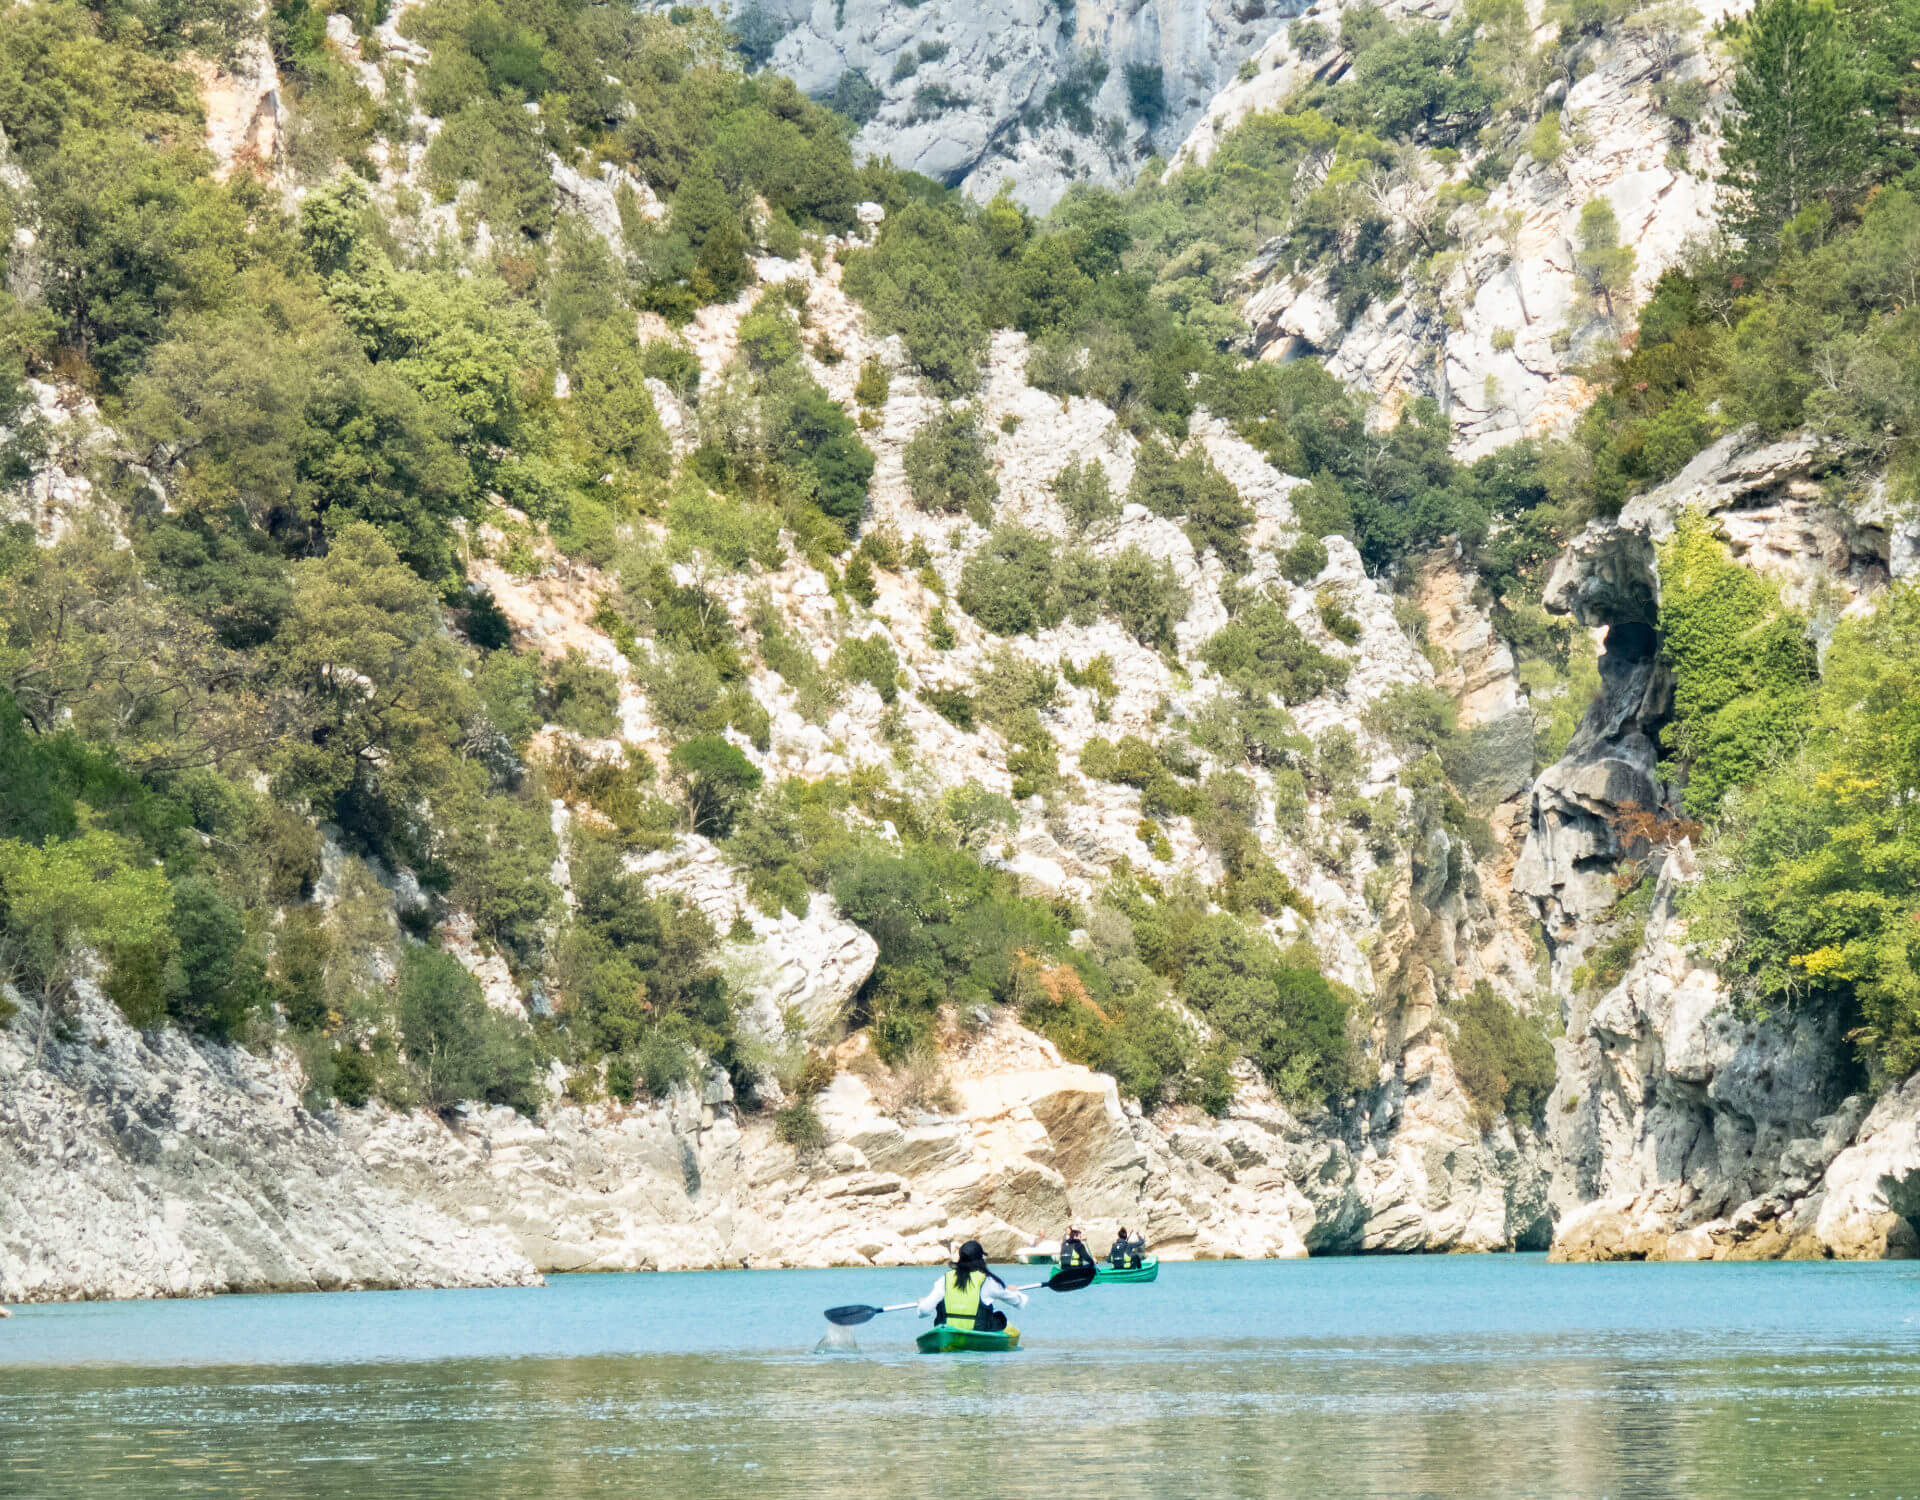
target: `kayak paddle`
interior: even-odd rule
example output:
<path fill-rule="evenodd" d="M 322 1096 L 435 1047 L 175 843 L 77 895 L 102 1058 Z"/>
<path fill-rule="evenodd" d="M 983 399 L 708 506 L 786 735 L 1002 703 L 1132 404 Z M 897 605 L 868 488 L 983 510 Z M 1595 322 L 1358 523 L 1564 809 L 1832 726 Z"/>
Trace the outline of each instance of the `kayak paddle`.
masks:
<path fill-rule="evenodd" d="M 1067 1292 L 1082 1289 L 1093 1282 L 1097 1268 L 1091 1265 L 1078 1265 L 1058 1271 L 1045 1282 L 1023 1285 L 1011 1289 L 1022 1292 L 1041 1289 L 1059 1292 Z M 883 1307 L 857 1304 L 836 1307 L 826 1310 L 824 1315 L 830 1323 L 841 1326 L 854 1326 L 863 1324 L 879 1314 L 918 1307 L 917 1301 Z"/>

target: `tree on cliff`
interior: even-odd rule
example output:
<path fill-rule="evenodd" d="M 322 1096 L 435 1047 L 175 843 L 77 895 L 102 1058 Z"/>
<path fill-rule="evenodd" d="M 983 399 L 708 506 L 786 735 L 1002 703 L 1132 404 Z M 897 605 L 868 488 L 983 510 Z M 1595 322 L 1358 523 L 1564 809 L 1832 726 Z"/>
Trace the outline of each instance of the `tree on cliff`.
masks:
<path fill-rule="evenodd" d="M 1753 248 L 1769 248 L 1783 227 L 1816 202 L 1846 195 L 1859 184 L 1869 155 L 1869 128 L 1839 18 L 1830 0 L 1762 0 L 1738 32 L 1742 58 L 1732 91 L 1734 106 L 1722 155 L 1722 182 L 1735 204 L 1731 220 Z"/>

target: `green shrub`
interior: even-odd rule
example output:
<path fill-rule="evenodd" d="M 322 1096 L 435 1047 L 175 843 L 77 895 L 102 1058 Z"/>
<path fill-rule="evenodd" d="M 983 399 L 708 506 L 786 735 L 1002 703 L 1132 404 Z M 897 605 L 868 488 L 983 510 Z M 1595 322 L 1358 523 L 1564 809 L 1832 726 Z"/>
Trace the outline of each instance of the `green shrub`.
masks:
<path fill-rule="evenodd" d="M 604 737 L 614 733 L 618 724 L 619 682 L 613 673 L 588 661 L 582 652 L 574 648 L 551 667 L 546 695 L 548 711 L 554 721 L 575 732 L 592 737 Z"/>
<path fill-rule="evenodd" d="M 1450 697 L 1424 684 L 1396 684 L 1368 707 L 1362 716 L 1362 722 L 1369 731 L 1382 737 L 1402 753 L 1436 751 L 1452 739 L 1457 718 L 1457 708 Z"/>
<path fill-rule="evenodd" d="M 891 705 L 897 700 L 900 665 L 889 637 L 878 635 L 850 638 L 842 642 L 835 652 L 834 665 L 849 681 L 863 682 L 873 687 L 884 703 Z"/>
<path fill-rule="evenodd" d="M 775 1113 L 775 1133 L 778 1140 L 791 1147 L 803 1158 L 810 1157 L 825 1149 L 829 1139 L 826 1129 L 811 1098 L 803 1096 L 794 1100 Z"/>
<path fill-rule="evenodd" d="M 724 838 L 731 832 L 738 813 L 761 784 L 762 774 L 737 748 L 718 736 L 703 736 L 677 744 L 669 756 L 670 768 L 685 790 L 693 830 L 712 838 Z"/>
<path fill-rule="evenodd" d="M 1175 628 L 1186 614 L 1190 604 L 1190 591 L 1180 583 L 1169 560 L 1152 557 L 1133 544 L 1108 563 L 1106 608 L 1138 642 L 1153 649 L 1171 651 L 1175 644 Z"/>
<path fill-rule="evenodd" d="M 773 449 L 780 458 L 811 473 L 817 483 L 819 509 L 838 523 L 846 536 L 855 535 L 865 509 L 876 458 L 859 437 L 855 425 L 838 402 L 810 381 L 785 407 L 772 425 Z"/>
<path fill-rule="evenodd" d="M 864 607 L 871 608 L 877 600 L 877 588 L 872 565 L 864 553 L 856 553 L 843 573 L 841 581 L 846 594 Z"/>
<path fill-rule="evenodd" d="M 990 659 L 988 671 L 977 681 L 974 695 L 976 710 L 983 720 L 1006 732 L 1009 725 L 1029 714 L 1036 715 L 1051 708 L 1057 699 L 1059 679 L 1055 671 L 1002 648 Z"/>
<path fill-rule="evenodd" d="M 960 689 L 927 688 L 921 690 L 920 696 L 926 704 L 950 723 L 964 732 L 971 732 L 977 727 L 972 696 Z"/>
<path fill-rule="evenodd" d="M 1757 573 L 1733 562 L 1698 513 L 1686 512 L 1660 551 L 1661 623 L 1665 653 L 1674 671 L 1674 720 L 1662 734 L 1686 775 L 1686 808 L 1697 817 L 1713 813 L 1731 786 L 1751 780 L 1801 734 L 1817 666 L 1804 621 L 1781 605 L 1776 587 Z"/>
<path fill-rule="evenodd" d="M 1553 1048 L 1534 1021 L 1501 1001 L 1484 979 L 1467 994 L 1453 996 L 1446 1008 L 1457 1028 L 1449 1049 L 1458 1078 L 1475 1105 L 1475 1117 L 1482 1129 L 1489 1128 L 1495 1115 L 1504 1114 L 1521 1123 L 1535 1124 L 1557 1079 Z"/>
<path fill-rule="evenodd" d="M 1348 1031 L 1351 999 L 1311 967 L 1291 961 L 1268 938 L 1250 932 L 1228 914 L 1199 917 L 1179 949 L 1180 993 L 1229 1042 L 1248 1056 L 1281 1094 L 1297 1104 L 1321 1102 L 1352 1090 L 1359 1074 L 1359 1055 Z"/>
<path fill-rule="evenodd" d="M 442 1111 L 469 1099 L 510 1105 L 528 1114 L 537 1113 L 539 1107 L 531 1039 L 523 1027 L 486 1005 L 477 980 L 452 956 L 430 947 L 411 947 L 402 962 L 397 987 L 397 1004 L 402 1042 L 423 1104 Z"/>
<path fill-rule="evenodd" d="M 1013 525 L 996 526 L 988 540 L 964 565 L 956 600 L 971 615 L 994 634 L 1009 635 L 1036 631 L 1058 624 L 1065 614 L 1057 585 L 1055 544 L 1044 536 Z"/>
<path fill-rule="evenodd" d="M 1295 585 L 1304 585 L 1316 578 L 1328 565 L 1328 553 L 1323 541 L 1312 535 L 1304 534 L 1280 556 L 1280 569 L 1282 576 Z"/>
<path fill-rule="evenodd" d="M 855 400 L 862 408 L 877 409 L 885 405 L 890 396 L 890 376 L 885 362 L 877 355 L 870 355 L 862 364 L 854 389 Z"/>
<path fill-rule="evenodd" d="M 1358 620 L 1348 609 L 1345 602 L 1338 594 L 1330 592 L 1323 595 L 1318 602 L 1318 613 L 1322 624 L 1335 639 L 1348 646 L 1356 644 L 1362 635 L 1362 627 Z"/>
<path fill-rule="evenodd" d="M 1083 461 L 1077 454 L 1055 476 L 1052 485 L 1054 496 L 1075 528 L 1082 532 L 1117 513 L 1118 509 L 1105 468 L 1096 458 Z"/>
<path fill-rule="evenodd" d="M 1299 704 L 1343 683 L 1350 672 L 1348 664 L 1317 649 L 1274 601 L 1261 596 L 1234 609 L 1231 621 L 1203 644 L 1200 655 L 1205 664 L 1240 690 L 1257 695 L 1276 694 L 1285 704 Z"/>
<path fill-rule="evenodd" d="M 1179 458 L 1163 441 L 1153 439 L 1141 444 L 1127 498 L 1164 517 L 1183 518 L 1196 551 L 1214 548 L 1234 575 L 1245 571 L 1250 561 L 1244 536 L 1253 519 L 1252 511 L 1198 445 Z"/>
<path fill-rule="evenodd" d="M 911 495 L 920 509 L 943 514 L 965 513 L 978 524 L 988 525 L 1000 490 L 994 474 L 987 438 L 972 409 L 946 410 L 933 418 L 916 433 L 903 451 L 903 463 Z"/>
<path fill-rule="evenodd" d="M 842 72 L 829 95 L 821 102 L 858 126 L 864 125 L 876 116 L 884 102 L 884 95 L 861 69 L 852 69 Z"/>

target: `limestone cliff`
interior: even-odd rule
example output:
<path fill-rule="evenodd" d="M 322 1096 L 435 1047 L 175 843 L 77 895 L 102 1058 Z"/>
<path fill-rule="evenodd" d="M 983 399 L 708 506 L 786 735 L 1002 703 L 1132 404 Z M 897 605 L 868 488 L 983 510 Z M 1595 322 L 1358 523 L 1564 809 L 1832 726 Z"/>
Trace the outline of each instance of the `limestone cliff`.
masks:
<path fill-rule="evenodd" d="M 1289 0 L 989 0 L 985 5 L 936 0 L 908 8 L 867 0 L 759 0 L 750 8 L 778 38 L 768 64 L 817 96 L 830 96 L 843 77 L 856 73 L 878 92 L 856 145 L 986 200 L 1007 182 L 1020 202 L 1044 210 L 1076 181 L 1112 186 L 1130 183 L 1141 162 L 1176 146 L 1206 104 L 1293 9 Z"/>
<path fill-rule="evenodd" d="M 1495 149 L 1447 163 L 1411 156 L 1377 184 L 1402 240 L 1441 220 L 1459 242 L 1459 252 L 1436 260 L 1431 284 L 1410 283 L 1351 318 L 1340 315 L 1324 276 L 1285 264 L 1277 241 L 1244 268 L 1242 308 L 1254 347 L 1265 359 L 1321 354 L 1335 373 L 1395 406 L 1416 397 L 1431 397 L 1449 415 L 1463 455 L 1476 457 L 1524 435 L 1561 430 L 1585 406 L 1589 394 L 1577 370 L 1595 351 L 1631 327 L 1633 310 L 1688 243 L 1712 232 L 1723 67 L 1709 41 L 1711 25 L 1739 4 L 1702 6 L 1682 19 L 1656 11 L 1581 40 L 1538 94 L 1532 117 L 1551 126 L 1546 145 L 1537 130 L 1510 165 Z M 1231 127 L 1253 112 L 1278 108 L 1307 82 L 1340 80 L 1352 61 L 1339 47 L 1302 53 L 1289 26 L 1276 32 L 1235 83 L 1219 93 L 1175 159 L 1205 161 Z M 1578 258 L 1581 214 L 1590 203 L 1603 203 L 1614 213 L 1620 245 L 1632 247 L 1631 287 L 1620 297 L 1583 298 Z M 1705 102 L 1695 124 L 1669 117 L 1657 101 L 1675 84 L 1700 88 Z M 1322 35 L 1339 32 L 1340 0 L 1320 0 L 1298 18 Z M 1448 19 L 1460 8 L 1441 0 L 1382 6 L 1388 15 Z M 1553 35 L 1538 6 L 1528 6 L 1541 40 Z M 1486 193 L 1461 191 L 1485 178 L 1488 164 L 1496 168 Z"/>
<path fill-rule="evenodd" d="M 744 676 L 768 732 L 736 746 L 766 778 L 872 775 L 920 799 L 970 785 L 1012 793 L 1007 739 L 937 713 L 929 694 L 976 685 L 999 655 L 1106 681 L 1062 681 L 1043 718 L 1062 767 L 1058 796 L 1026 798 L 987 859 L 1042 894 L 1082 903 L 1125 867 L 1218 878 L 1219 862 L 1190 817 L 1143 828 L 1141 791 L 1081 771 L 1093 738 L 1187 736 L 1227 690 L 1198 649 L 1229 617 L 1230 582 L 1266 597 L 1347 676 L 1290 711 L 1306 741 L 1352 734 L 1355 797 L 1407 816 L 1394 840 L 1362 839 L 1324 788 L 1283 821 L 1272 770 L 1251 768 L 1257 847 L 1309 899 L 1267 923 L 1359 996 L 1368 1075 L 1339 1111 L 1289 1109 L 1244 1066 L 1221 1118 L 1176 1105 L 1149 1115 L 1002 1011 L 948 1012 L 932 1063 L 888 1069 L 845 1024 L 877 948 L 824 894 L 770 917 L 714 844 L 690 833 L 628 862 L 653 892 L 678 894 L 720 932 L 741 1035 L 774 1044 L 793 1026 L 834 1065 L 816 1105 L 826 1141 L 796 1148 L 716 1070 L 650 1104 L 585 1103 L 556 1070 L 537 1119 L 479 1106 L 442 1115 L 307 1107 L 296 1060 L 269 1036 L 253 1052 L 132 1029 L 90 985 L 64 1022 L 26 1006 L 0 1034 L 0 1299 L 193 1294 L 233 1289 L 518 1283 L 550 1270 L 933 1262 L 968 1235 L 1002 1256 L 1074 1219 L 1098 1238 L 1124 1221 L 1169 1257 L 1542 1248 L 1570 1257 L 1904 1253 L 1920 1203 L 1920 1092 L 1862 1097 L 1832 1027 L 1744 1019 L 1684 941 L 1674 896 L 1694 870 L 1689 845 L 1639 847 L 1621 819 L 1666 803 L 1659 742 L 1673 691 L 1661 650 L 1656 548 L 1686 507 L 1710 512 L 1743 562 L 1779 578 L 1795 603 L 1844 609 L 1913 569 L 1915 529 L 1891 514 L 1833 509 L 1811 443 L 1727 437 L 1670 482 L 1570 540 L 1545 602 L 1605 636 L 1600 692 L 1559 762 L 1534 775 L 1536 712 L 1458 551 L 1439 548 L 1393 590 L 1335 535 L 1317 577 L 1289 578 L 1280 557 L 1302 534 L 1290 477 L 1202 409 L 1189 436 L 1252 510 L 1249 571 L 1237 581 L 1176 522 L 1130 504 L 1078 534 L 1052 489 L 1065 461 L 1097 459 L 1123 495 L 1138 454 L 1137 422 L 1028 384 L 1024 335 L 995 335 L 976 400 L 1005 519 L 1109 560 L 1134 547 L 1168 563 L 1187 597 L 1168 648 L 1147 647 L 1110 618 L 998 639 L 956 607 L 938 645 L 931 624 L 989 534 L 976 520 L 914 505 L 903 455 L 943 405 L 843 291 L 840 255 L 871 234 L 882 210 L 864 205 L 861 231 L 792 260 L 763 257 L 738 301 L 702 308 L 680 336 L 709 389 L 722 382 L 758 292 L 785 285 L 808 330 L 805 371 L 860 423 L 877 458 L 868 525 L 926 553 L 926 568 L 881 568 L 863 606 L 794 550 L 776 567 L 700 576 L 740 632 L 765 605 L 817 666 L 851 640 L 884 639 L 899 664 L 896 701 L 859 682 L 823 708 L 760 660 Z M 1597 37 L 1543 105 L 1577 127 L 1553 161 L 1523 155 L 1459 221 L 1465 249 L 1442 278 L 1341 321 L 1324 288 L 1263 251 L 1238 286 L 1255 351 L 1275 360 L 1314 351 L 1389 409 L 1418 394 L 1444 403 L 1463 452 L 1559 425 L 1584 399 L 1576 367 L 1625 317 L 1580 304 L 1573 241 L 1582 206 L 1603 197 L 1638 253 L 1628 305 L 1710 220 L 1713 90 L 1702 129 L 1682 142 L 1654 104 L 1662 80 L 1716 81 L 1702 28 L 1677 37 L 1624 27 Z M 1024 202 L 1047 204 L 1073 179 L 1122 183 L 1155 150 L 1203 158 L 1229 123 L 1347 65 L 1340 52 L 1298 55 L 1282 9 L 1201 4 L 880 8 L 765 0 L 773 66 L 823 94 L 857 69 L 882 95 L 860 143 L 986 197 L 1009 175 Z M 538 750 L 664 762 L 671 747 L 632 653 L 603 629 L 599 605 L 618 580 L 553 548 L 523 516 L 496 502 L 473 534 L 468 582 L 490 592 L 522 651 L 557 659 L 576 651 L 618 679 L 617 728 L 603 740 L 543 727 Z M 1564 1030 L 1543 1125 L 1490 1116 L 1459 1082 L 1449 999 L 1477 987 Z M 111 517 L 112 432 L 77 388 L 39 381 L 27 416 L 49 439 L 6 511 L 51 543 L 82 513 Z M 1459 708 L 1450 779 L 1494 834 L 1481 846 L 1414 808 L 1407 753 L 1369 722 L 1391 691 L 1431 686 Z M 203 69 L 210 145 L 227 169 L 272 173 L 283 123 L 271 57 L 251 50 L 229 71 Z M 596 177 L 553 159 L 557 199 L 618 252 L 623 202 L 656 219 L 659 202 L 615 164 Z M 1598 991 L 1581 969 L 1597 943 L 1622 936 L 1614 879 L 1623 858 L 1658 856 L 1657 887 L 1618 979 Z M 542 997 L 452 909 L 438 934 L 501 1011 L 537 1014 Z M 376 97 L 426 58 L 397 24 L 402 5 L 366 45 L 336 16 L 329 41 Z M 420 139 L 378 142 L 376 203 L 419 202 Z M 1453 163 L 1420 162 L 1385 190 L 1410 221 L 1460 182 Z M 655 379 L 648 386 L 677 453 L 697 446 L 703 412 Z M 401 240 L 461 242 L 454 205 L 392 215 Z M 885 403 L 862 411 L 853 387 L 870 362 L 889 373 Z M 317 903 L 336 899 L 340 846 L 329 839 Z M 587 810 L 557 798 L 550 812 L 561 838 Z M 457 253 L 488 253 L 484 223 Z"/>
<path fill-rule="evenodd" d="M 1527 841 L 1511 884 L 1540 916 L 1566 1021 L 1558 1087 L 1549 1105 L 1558 1255 L 1575 1259 L 1886 1255 L 1915 1253 L 1908 1184 L 1920 1178 L 1911 1089 L 1897 1091 L 1869 1109 L 1836 1024 L 1803 1018 L 1757 1021 L 1737 1014 L 1712 967 L 1690 952 L 1674 899 L 1695 868 L 1686 839 L 1662 855 L 1622 816 L 1666 806 L 1671 790 L 1660 781 L 1658 733 L 1671 713 L 1671 682 L 1658 643 L 1660 589 L 1655 550 L 1688 508 L 1712 517 L 1738 560 L 1775 579 L 1797 607 L 1854 608 L 1911 568 L 1911 521 L 1840 509 L 1820 489 L 1817 450 L 1803 439 L 1764 444 L 1739 432 L 1710 447 L 1674 479 L 1574 537 L 1557 563 L 1546 590 L 1546 604 L 1606 633 L 1601 692 L 1562 759 L 1539 775 L 1529 796 Z M 1628 858 L 1658 860 L 1657 886 L 1642 932 L 1623 928 L 1614 876 Z M 1632 955 L 1622 975 L 1598 994 L 1579 966 L 1597 942 L 1626 930 Z"/>

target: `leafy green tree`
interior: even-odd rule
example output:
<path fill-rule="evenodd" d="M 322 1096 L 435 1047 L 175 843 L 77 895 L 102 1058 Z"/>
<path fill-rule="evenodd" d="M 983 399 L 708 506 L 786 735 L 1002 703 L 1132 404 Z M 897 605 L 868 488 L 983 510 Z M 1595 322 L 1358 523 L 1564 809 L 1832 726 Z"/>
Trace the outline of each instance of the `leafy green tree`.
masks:
<path fill-rule="evenodd" d="M 821 102 L 859 127 L 866 124 L 878 113 L 884 102 L 884 97 L 880 89 L 874 85 L 863 70 L 853 69 L 842 72 L 831 93 Z"/>
<path fill-rule="evenodd" d="M 572 367 L 568 410 L 595 463 L 609 463 L 646 478 L 662 478 L 672 465 L 668 440 L 645 384 L 646 370 L 630 319 L 610 319 L 596 326 L 585 338 Z"/>
<path fill-rule="evenodd" d="M 168 1016 L 192 1030 L 224 1038 L 239 1037 L 249 1017 L 264 1007 L 267 995 L 265 968 L 258 952 L 249 944 L 241 913 L 206 875 L 192 875 L 173 883 L 171 916 L 172 938 L 161 981 Z"/>
<path fill-rule="evenodd" d="M 1617 218 L 1609 203 L 1602 199 L 1592 199 L 1583 206 L 1576 235 L 1575 271 L 1587 296 L 1602 305 L 1609 320 L 1617 318 L 1615 299 L 1629 292 L 1637 255 L 1633 247 L 1620 245 Z"/>
<path fill-rule="evenodd" d="M 965 513 L 979 524 L 988 524 L 999 490 L 988 441 L 972 408 L 942 410 L 913 435 L 902 456 L 911 496 L 920 509 L 948 514 Z"/>
<path fill-rule="evenodd" d="M 740 207 L 721 181 L 707 158 L 696 160 L 674 192 L 671 202 L 670 224 L 675 235 L 683 237 L 692 255 L 687 277 L 697 303 L 731 300 L 751 277 Z"/>
<path fill-rule="evenodd" d="M 70 1005 L 72 989 L 93 952 L 105 953 L 110 963 L 106 987 L 136 1018 L 158 1020 L 151 985 L 171 941 L 171 891 L 164 873 L 125 840 L 99 829 L 39 846 L 12 839 L 0 840 L 0 974 L 36 993 L 42 1004 L 34 1051 L 38 1060 L 55 1019 Z"/>
<path fill-rule="evenodd" d="M 1699 514 L 1685 513 L 1660 553 L 1662 647 L 1674 671 L 1674 719 L 1662 735 L 1686 775 L 1686 808 L 1696 816 L 1710 815 L 1730 788 L 1748 781 L 1798 739 L 1817 668 L 1804 621 L 1781 606 L 1776 589 L 1760 575 L 1732 561 Z"/>
<path fill-rule="evenodd" d="M 401 1036 L 423 1105 L 444 1111 L 468 1100 L 511 1105 L 529 1114 L 538 1112 L 538 1100 L 532 1045 L 524 1030 L 487 1006 L 477 980 L 452 956 L 432 947 L 410 946 L 401 964 L 396 995 Z"/>
<path fill-rule="evenodd" d="M 762 773 L 735 746 L 715 734 L 688 739 L 675 746 L 669 757 L 670 768 L 685 790 L 693 830 L 715 839 L 730 835 L 736 818 L 761 785 Z"/>
<path fill-rule="evenodd" d="M 326 556 L 301 562 L 296 568 L 292 614 L 280 648 L 280 672 L 314 726 L 311 735 L 284 745 L 277 760 L 286 788 L 321 800 L 371 796 L 384 785 L 402 805 L 447 783 L 452 773 L 452 744 L 477 703 L 442 624 L 435 595 L 373 527 L 358 523 L 339 532 Z"/>
<path fill-rule="evenodd" d="M 1833 1018 L 1849 1030 L 1865 1062 L 1887 1080 L 1904 1078 L 1920 1066 L 1920 950 L 1912 914 L 1920 904 L 1920 758 L 1920 679 L 1920 594 L 1904 584 L 1889 591 L 1871 614 L 1838 625 L 1798 748 L 1763 767 L 1751 788 L 1726 795 L 1714 840 L 1705 847 L 1702 882 L 1683 897 L 1689 941 L 1715 966 L 1748 1014 L 1784 1009 Z"/>
<path fill-rule="evenodd" d="M 775 432 L 776 451 L 786 462 L 806 468 L 818 482 L 817 498 L 821 511 L 840 524 L 845 535 L 854 536 L 864 513 L 876 459 L 839 403 L 809 380 L 784 409 Z"/>
<path fill-rule="evenodd" d="M 1499 998 L 1483 979 L 1468 993 L 1452 997 L 1446 1005 L 1457 1030 L 1449 1048 L 1456 1072 L 1473 1103 L 1483 1128 L 1491 1124 L 1493 1116 L 1503 1113 L 1532 1124 L 1544 1107 L 1557 1079 L 1553 1048 L 1536 1024 Z"/>
<path fill-rule="evenodd" d="M 952 211 L 923 202 L 911 202 L 886 218 L 876 246 L 849 259 L 846 284 L 884 326 L 901 335 L 910 358 L 939 393 L 953 397 L 971 389 L 978 382 L 978 364 L 987 342 L 979 261 L 985 252 L 976 229 Z"/>
<path fill-rule="evenodd" d="M 64 340 L 94 364 L 109 385 L 117 388 L 132 375 L 170 317 L 225 304 L 249 249 L 245 219 L 232 196 L 206 174 L 204 158 L 194 149 L 156 150 L 118 133 L 71 134 L 35 172 L 38 252 L 45 261 L 47 310 L 58 320 Z"/>
<path fill-rule="evenodd" d="M 1284 1097 L 1304 1103 L 1321 1101 L 1352 1089 L 1357 1071 L 1357 1051 L 1346 1030 L 1352 1002 L 1314 969 L 1289 963 L 1269 939 L 1252 933 L 1227 914 L 1201 917 L 1192 927 L 1180 954 L 1180 992 L 1187 1002 L 1259 1067 Z"/>
<path fill-rule="evenodd" d="M 1722 182 L 1739 205 L 1739 226 L 1753 246 L 1770 247 L 1782 228 L 1817 201 L 1845 198 L 1859 186 L 1871 141 L 1856 70 L 1847 53 L 1839 18 L 1830 0 L 1762 0 L 1740 27 L 1741 60 L 1732 88 L 1733 107 L 1722 152 Z"/>
<path fill-rule="evenodd" d="M 550 875 L 557 851 L 546 799 L 491 792 L 482 786 L 474 768 L 470 767 L 436 799 L 432 851 L 435 863 L 450 871 L 449 894 L 454 903 L 473 917 L 479 933 L 521 964 L 536 958 L 557 894 Z"/>

